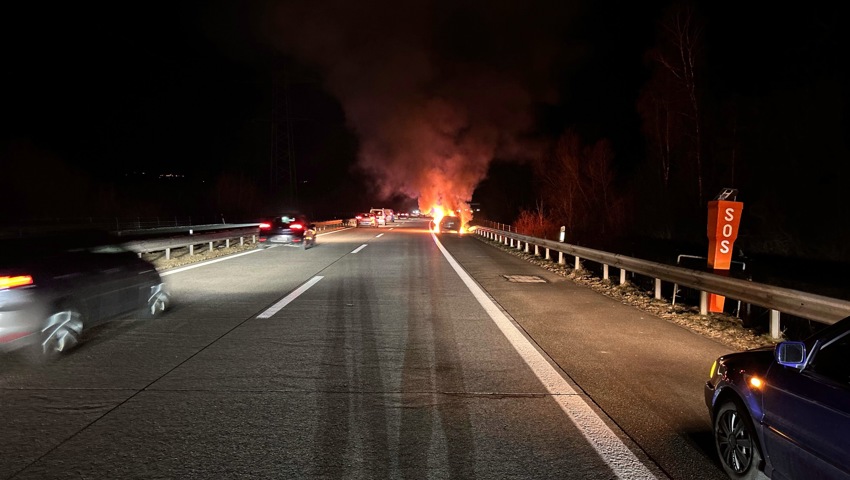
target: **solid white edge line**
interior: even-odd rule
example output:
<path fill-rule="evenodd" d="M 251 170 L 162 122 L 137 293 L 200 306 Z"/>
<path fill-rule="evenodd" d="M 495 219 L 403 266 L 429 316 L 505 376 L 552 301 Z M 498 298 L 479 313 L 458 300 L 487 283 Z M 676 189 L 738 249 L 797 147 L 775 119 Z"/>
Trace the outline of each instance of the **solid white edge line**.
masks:
<path fill-rule="evenodd" d="M 362 245 L 358 247 L 350 253 L 355 254 L 353 253 L 357 253 L 364 249 L 368 244 L 362 244 Z"/>
<path fill-rule="evenodd" d="M 257 249 L 236 254 L 228 255 L 224 256 L 220 258 L 194 264 L 188 266 L 182 267 L 176 269 L 160 272 L 160 276 L 165 276 L 170 275 L 188 270 L 231 259 L 245 255 L 257 253 L 263 250 Z"/>
<path fill-rule="evenodd" d="M 315 276 L 309 280 L 265 311 L 259 314 L 256 318 L 260 318 L 264 319 L 269 318 L 278 312 L 303 293 L 321 280 L 324 276 Z"/>
<path fill-rule="evenodd" d="M 621 479 L 657 479 L 649 470 L 577 393 L 520 331 L 511 319 L 507 317 L 495 303 L 459 264 L 445 248 L 433 232 L 431 235 L 437 246 L 454 270 L 486 312 L 531 369 L 562 409 L 617 477 Z"/>

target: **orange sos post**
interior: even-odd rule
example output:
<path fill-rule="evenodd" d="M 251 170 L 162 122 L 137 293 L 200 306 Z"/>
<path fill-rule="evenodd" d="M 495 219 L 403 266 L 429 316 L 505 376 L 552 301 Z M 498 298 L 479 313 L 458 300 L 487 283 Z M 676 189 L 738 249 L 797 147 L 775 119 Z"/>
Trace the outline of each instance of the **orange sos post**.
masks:
<path fill-rule="evenodd" d="M 708 215 L 707 230 L 709 242 L 708 251 L 708 267 L 716 270 L 730 270 L 734 242 L 737 238 L 743 206 L 742 202 L 722 200 L 715 200 L 708 203 Z M 710 312 L 723 312 L 725 297 L 714 294 L 708 294 L 708 307 Z"/>

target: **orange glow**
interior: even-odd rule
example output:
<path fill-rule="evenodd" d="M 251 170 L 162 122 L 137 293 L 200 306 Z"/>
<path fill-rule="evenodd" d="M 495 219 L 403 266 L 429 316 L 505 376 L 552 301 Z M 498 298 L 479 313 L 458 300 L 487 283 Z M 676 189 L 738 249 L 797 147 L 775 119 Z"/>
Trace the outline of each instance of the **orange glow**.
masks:
<path fill-rule="evenodd" d="M 461 202 L 458 206 L 458 208 L 447 208 L 441 204 L 433 205 L 429 208 L 425 208 L 421 211 L 430 211 L 432 216 L 434 225 L 433 230 L 435 233 L 439 233 L 439 225 L 441 220 L 446 216 L 455 216 L 459 217 L 461 221 L 461 225 L 458 230 L 459 235 L 473 231 L 472 229 L 467 227 L 467 225 L 472 218 L 472 211 L 466 203 Z"/>
<path fill-rule="evenodd" d="M 751 386 L 758 389 L 762 387 L 763 385 L 763 381 L 759 378 L 754 376 L 750 378 L 749 382 Z"/>

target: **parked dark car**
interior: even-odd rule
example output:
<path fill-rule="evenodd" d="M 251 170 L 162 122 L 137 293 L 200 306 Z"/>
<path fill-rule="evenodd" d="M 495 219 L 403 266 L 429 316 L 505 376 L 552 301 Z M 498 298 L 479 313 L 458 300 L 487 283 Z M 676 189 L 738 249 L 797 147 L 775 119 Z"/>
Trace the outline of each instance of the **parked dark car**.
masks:
<path fill-rule="evenodd" d="M 754 479 L 760 469 L 770 478 L 787 478 L 850 479 L 850 316 L 824 329 L 804 341 L 784 341 L 775 346 L 726 355 L 717 359 L 711 369 L 710 379 L 705 386 L 705 399 L 712 421 L 716 448 L 724 470 L 733 479 Z"/>
<path fill-rule="evenodd" d="M 439 222 L 438 228 L 434 228 L 434 221 L 431 222 L 432 226 L 432 230 L 436 233 L 462 233 L 462 223 L 460 218 L 455 216 L 444 216 Z"/>
<path fill-rule="evenodd" d="M 307 249 L 315 245 L 316 239 L 316 229 L 315 224 L 311 223 L 304 215 L 292 214 L 284 214 L 286 215 L 277 216 L 260 223 L 259 228 L 259 242 L 264 245 L 269 246 L 274 244 L 278 244 L 300 246 L 305 249 Z"/>
<path fill-rule="evenodd" d="M 169 302 L 169 296 L 163 282 L 154 266 L 123 247 L 107 234 L 99 232 L 74 232 L 62 234 L 0 240 L 0 352 L 22 350 L 37 359 L 50 359 L 69 350 L 79 343 L 84 330 L 109 320 L 121 318 L 135 312 L 151 318 L 165 310 Z"/>

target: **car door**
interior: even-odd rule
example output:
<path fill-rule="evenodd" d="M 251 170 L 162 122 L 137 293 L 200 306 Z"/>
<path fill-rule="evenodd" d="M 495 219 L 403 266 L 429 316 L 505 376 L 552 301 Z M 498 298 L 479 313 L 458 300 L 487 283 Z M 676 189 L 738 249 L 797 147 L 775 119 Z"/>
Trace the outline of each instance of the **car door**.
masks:
<path fill-rule="evenodd" d="M 138 307 L 139 299 L 139 270 L 133 267 L 135 258 L 133 253 L 125 250 L 119 246 L 111 245 L 93 247 L 89 250 L 100 293 L 100 315 L 98 321 L 106 320 L 127 312 Z"/>
<path fill-rule="evenodd" d="M 822 342 L 813 353 L 812 360 L 803 371 L 777 365 L 771 368 L 766 383 L 764 400 L 765 448 L 773 466 L 785 478 L 850 479 L 850 388 L 850 331 Z"/>

